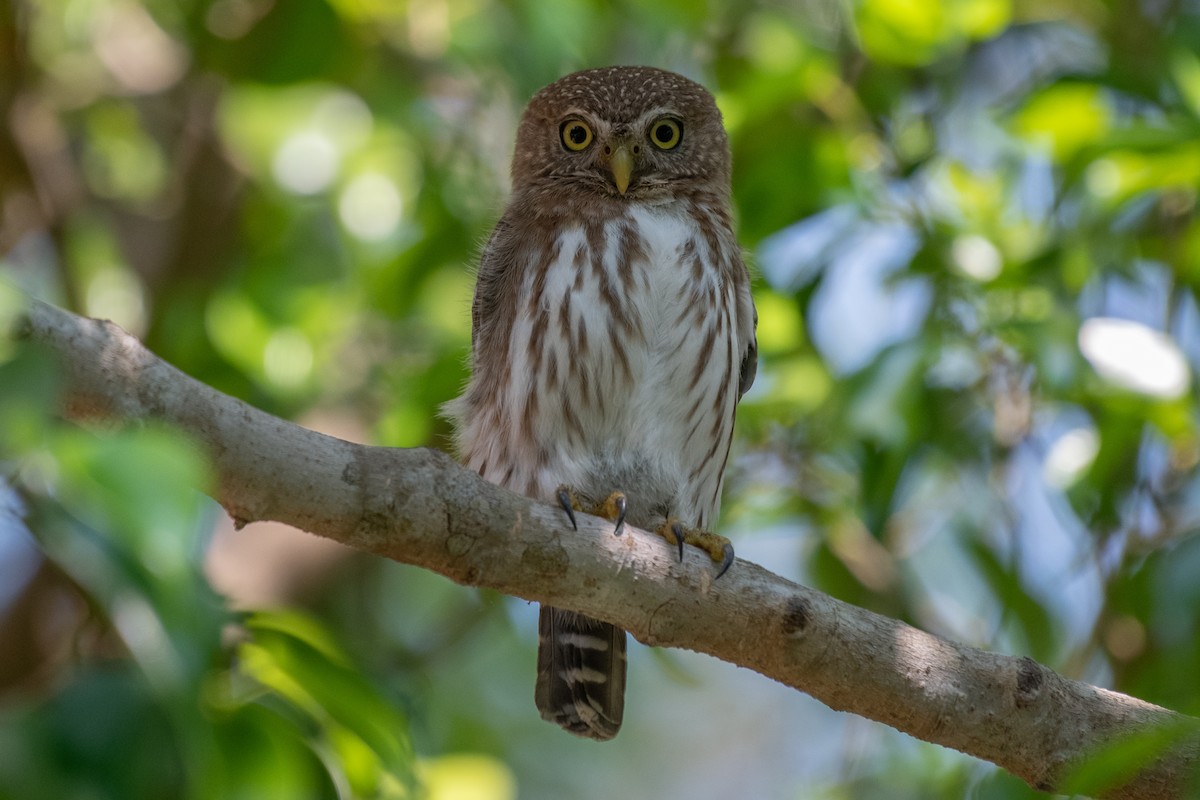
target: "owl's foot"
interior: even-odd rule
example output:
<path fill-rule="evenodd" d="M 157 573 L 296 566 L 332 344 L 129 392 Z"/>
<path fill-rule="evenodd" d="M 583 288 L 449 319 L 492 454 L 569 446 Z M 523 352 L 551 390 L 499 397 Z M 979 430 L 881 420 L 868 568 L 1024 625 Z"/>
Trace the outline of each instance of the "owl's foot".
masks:
<path fill-rule="evenodd" d="M 735 556 L 732 544 L 726 538 L 707 531 L 687 527 L 675 518 L 668 518 L 655 531 L 670 544 L 677 546 L 680 562 L 683 558 L 685 543 L 703 550 L 715 562 L 720 563 L 715 579 L 724 575 L 734 561 Z M 556 491 L 556 498 L 570 521 L 573 529 L 578 530 L 575 512 L 582 511 L 607 519 L 615 523 L 613 534 L 619 536 L 623 533 L 627 507 L 627 497 L 621 490 L 614 491 L 601 502 L 585 509 L 573 489 L 563 483 Z"/>
<path fill-rule="evenodd" d="M 615 522 L 614 535 L 620 536 L 623 532 L 624 522 L 627 509 L 627 500 L 624 493 L 618 490 L 612 492 L 607 498 L 596 506 L 590 513 Z"/>
<path fill-rule="evenodd" d="M 669 518 L 655 531 L 670 544 L 677 545 L 680 562 L 683 558 L 684 544 L 690 544 L 706 552 L 714 562 L 721 563 L 715 579 L 719 579 L 727 571 L 734 561 L 734 551 L 731 543 L 726 538 L 710 532 L 686 527 L 676 519 Z"/>
<path fill-rule="evenodd" d="M 575 515 L 575 511 L 583 511 L 575 492 L 568 486 L 564 484 L 558 487 L 556 491 L 556 498 L 558 499 L 560 506 L 566 513 L 571 523 L 573 530 L 577 530 L 577 523 Z"/>
<path fill-rule="evenodd" d="M 603 501 L 588 509 L 588 513 L 605 518 L 615 523 L 614 535 L 620 536 L 623 532 L 624 524 L 627 508 L 627 502 L 625 494 L 620 491 L 614 491 Z M 577 523 L 575 512 L 585 510 L 580 503 L 573 489 L 566 485 L 560 485 L 555 493 L 561 507 L 566 513 L 572 525 L 573 529 L 577 530 Z"/>

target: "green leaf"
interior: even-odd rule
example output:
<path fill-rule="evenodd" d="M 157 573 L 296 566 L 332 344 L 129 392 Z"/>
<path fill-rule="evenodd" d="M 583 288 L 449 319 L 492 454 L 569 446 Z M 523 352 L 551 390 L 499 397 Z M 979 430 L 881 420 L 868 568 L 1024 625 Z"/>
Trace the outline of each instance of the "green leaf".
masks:
<path fill-rule="evenodd" d="M 1169 723 L 1146 727 L 1115 739 L 1101 746 L 1067 774 L 1058 790 L 1065 793 L 1099 797 L 1123 786 L 1137 773 L 1166 756 L 1177 747 L 1200 736 L 1200 726 L 1193 720 L 1181 717 Z M 1196 775 L 1189 781 L 1194 790 L 1197 786 Z"/>
<path fill-rule="evenodd" d="M 407 734 L 408 724 L 404 716 L 363 678 L 328 634 L 316 622 L 296 612 L 281 611 L 271 612 L 260 611 L 250 615 L 244 622 L 253 639 L 239 647 L 239 662 L 244 673 L 275 693 L 306 716 L 320 730 L 318 752 L 327 747 L 335 762 L 356 790 L 368 796 L 409 797 L 415 789 L 414 758 Z"/>

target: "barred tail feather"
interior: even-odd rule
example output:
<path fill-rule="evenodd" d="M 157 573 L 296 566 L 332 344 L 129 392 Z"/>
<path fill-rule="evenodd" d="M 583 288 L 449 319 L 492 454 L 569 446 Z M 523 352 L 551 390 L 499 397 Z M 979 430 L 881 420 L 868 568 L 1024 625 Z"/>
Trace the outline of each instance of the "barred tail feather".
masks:
<path fill-rule="evenodd" d="M 586 616 L 543 605 L 539 615 L 538 672 L 534 699 L 542 717 L 579 736 L 600 740 L 610 739 L 616 735 L 622 722 L 626 673 L 626 635 L 624 630 Z"/>

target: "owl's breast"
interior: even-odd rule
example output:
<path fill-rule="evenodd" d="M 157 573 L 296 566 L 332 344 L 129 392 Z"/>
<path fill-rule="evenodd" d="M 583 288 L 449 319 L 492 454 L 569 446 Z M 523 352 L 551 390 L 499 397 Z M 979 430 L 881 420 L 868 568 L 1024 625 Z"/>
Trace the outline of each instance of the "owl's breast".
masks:
<path fill-rule="evenodd" d="M 704 506 L 714 508 L 736 397 L 737 352 L 731 316 L 734 289 L 721 275 L 722 237 L 707 235 L 693 215 L 635 206 L 628 215 L 605 222 L 602 237 L 581 229 L 563 234 L 559 256 L 547 274 L 541 307 L 562 322 L 557 334 L 546 334 L 553 366 L 539 372 L 551 397 L 556 391 L 561 402 L 544 416 L 541 434 L 554 444 L 563 461 L 585 474 L 576 481 L 606 483 L 635 481 L 663 487 L 657 494 L 681 495 L 703 483 Z"/>
<path fill-rule="evenodd" d="M 504 365 L 477 363 L 472 385 L 456 413 L 465 424 L 459 437 L 468 461 L 490 479 L 530 495 L 548 498 L 560 482 L 599 494 L 636 485 L 650 503 L 666 508 L 684 502 L 700 508 L 688 521 L 699 524 L 715 515 L 736 400 L 738 344 L 732 319 L 735 289 L 725 273 L 735 255 L 731 232 L 718 226 L 703 227 L 704 217 L 677 206 L 631 208 L 627 213 L 563 227 L 544 253 L 518 265 L 517 308 L 508 331 Z"/>

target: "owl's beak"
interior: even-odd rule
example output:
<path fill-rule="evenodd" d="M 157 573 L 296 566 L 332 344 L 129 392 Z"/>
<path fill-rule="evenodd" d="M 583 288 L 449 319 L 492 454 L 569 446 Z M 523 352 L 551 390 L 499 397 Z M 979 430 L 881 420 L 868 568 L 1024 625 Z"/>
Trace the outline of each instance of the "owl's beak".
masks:
<path fill-rule="evenodd" d="M 609 160 L 609 165 L 616 187 L 621 194 L 626 194 L 634 168 L 634 161 L 629 149 L 626 145 L 619 145 L 615 150 Z"/>

